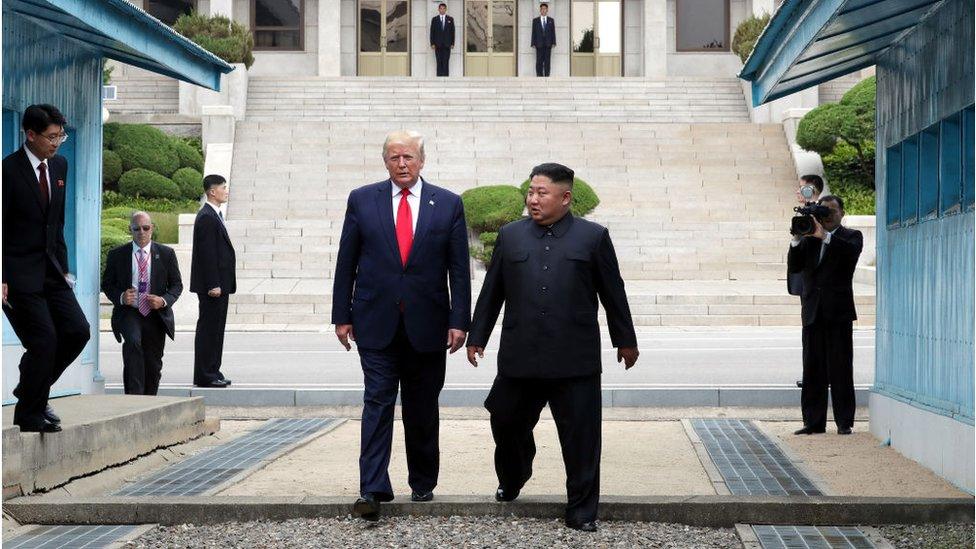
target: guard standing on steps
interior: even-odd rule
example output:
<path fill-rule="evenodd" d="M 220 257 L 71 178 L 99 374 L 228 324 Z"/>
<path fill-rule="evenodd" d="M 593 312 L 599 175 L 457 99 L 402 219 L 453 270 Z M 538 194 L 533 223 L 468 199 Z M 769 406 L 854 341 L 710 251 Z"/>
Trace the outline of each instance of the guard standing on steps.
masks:
<path fill-rule="evenodd" d="M 455 24 L 453 18 L 447 14 L 447 4 L 442 2 L 438 7 L 438 15 L 432 18 L 430 25 L 430 41 L 431 47 L 435 52 L 438 77 L 444 77 L 449 76 L 449 64 L 451 51 L 455 43 Z"/>
<path fill-rule="evenodd" d="M 513 501 L 530 477 L 536 448 L 532 432 L 547 402 L 556 424 L 567 474 L 568 505 L 565 518 L 567 527 L 595 532 L 599 494 L 601 443 L 601 339 L 597 314 L 599 302 L 604 304 L 612 345 L 618 349 L 617 358 L 629 370 L 639 357 L 635 332 L 615 252 L 606 228 L 570 214 L 574 171 L 560 164 L 548 163 L 533 168 L 526 201 L 530 217 L 502 226 L 475 310 L 467 351 L 468 359 L 474 367 L 483 352 L 500 311 L 505 306 L 498 360 L 498 373 L 486 401 L 495 445 L 495 468 L 499 483 L 497 501 Z"/>

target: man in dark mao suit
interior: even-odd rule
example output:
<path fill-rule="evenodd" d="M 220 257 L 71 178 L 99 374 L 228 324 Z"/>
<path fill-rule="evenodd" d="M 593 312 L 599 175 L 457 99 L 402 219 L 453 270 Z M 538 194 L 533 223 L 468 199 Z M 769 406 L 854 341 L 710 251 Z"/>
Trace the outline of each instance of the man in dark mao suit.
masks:
<path fill-rule="evenodd" d="M 548 16 L 548 5 L 544 3 L 540 5 L 540 16 L 533 19 L 532 28 L 531 45 L 536 51 L 536 75 L 548 77 L 550 74 L 552 48 L 556 45 L 555 28 L 555 24 L 552 18 Z"/>
<path fill-rule="evenodd" d="M 599 301 L 604 304 L 612 345 L 618 349 L 617 358 L 629 369 L 638 359 L 637 341 L 617 261 L 607 228 L 570 214 L 574 173 L 568 167 L 548 162 L 533 169 L 526 201 L 530 217 L 502 226 L 474 313 L 467 352 L 469 361 L 477 366 L 503 304 L 505 308 L 498 358 L 498 373 L 485 404 L 491 415 L 490 423 L 495 444 L 495 467 L 499 482 L 496 500 L 513 501 L 531 475 L 535 447 L 532 431 L 545 404 L 549 405 L 557 427 L 567 474 L 568 503 L 565 520 L 568 527 L 595 532 L 599 494 L 601 439 L 601 341 L 597 314 Z"/>
<path fill-rule="evenodd" d="M 455 24 L 453 18 L 446 14 L 447 8 L 446 3 L 440 3 L 438 9 L 438 15 L 433 18 L 430 23 L 430 42 L 431 46 L 435 51 L 437 70 L 437 76 L 449 76 L 449 63 L 451 50 L 454 46 L 455 42 Z"/>

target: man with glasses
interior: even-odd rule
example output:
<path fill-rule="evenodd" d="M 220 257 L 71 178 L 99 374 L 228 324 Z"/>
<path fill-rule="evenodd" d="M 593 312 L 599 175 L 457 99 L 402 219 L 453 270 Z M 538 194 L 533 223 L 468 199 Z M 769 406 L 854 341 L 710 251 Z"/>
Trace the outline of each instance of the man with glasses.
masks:
<path fill-rule="evenodd" d="M 161 377 L 162 361 L 166 335 L 174 339 L 175 325 L 172 307 L 184 289 L 176 255 L 172 248 L 152 241 L 154 227 L 148 212 L 137 211 L 132 214 L 129 227 L 133 240 L 108 252 L 105 270 L 102 276 L 101 290 L 114 305 L 111 322 L 113 334 L 122 345 L 124 390 L 126 394 L 157 395 Z"/>
<path fill-rule="evenodd" d="M 30 105 L 24 112 L 22 124 L 26 140 L 23 147 L 2 160 L 2 206 L 3 222 L 2 257 L 2 308 L 25 351 L 19 364 L 20 382 L 13 392 L 17 400 L 13 421 L 24 432 L 56 432 L 61 430 L 60 419 L 48 403 L 50 388 L 84 348 L 90 337 L 90 327 L 72 291 L 74 280 L 69 271 L 67 247 L 64 237 L 65 202 L 68 167 L 66 159 L 56 154 L 59 146 L 67 139 L 64 115 L 53 105 Z"/>

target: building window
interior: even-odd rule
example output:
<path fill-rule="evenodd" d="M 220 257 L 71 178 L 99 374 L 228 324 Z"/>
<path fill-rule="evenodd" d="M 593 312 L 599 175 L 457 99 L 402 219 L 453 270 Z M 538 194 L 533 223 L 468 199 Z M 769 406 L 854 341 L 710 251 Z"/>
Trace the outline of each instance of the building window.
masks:
<path fill-rule="evenodd" d="M 940 124 L 935 123 L 920 134 L 919 149 L 919 194 L 918 217 L 920 221 L 937 218 L 939 213 L 939 188 L 940 184 L 939 175 L 940 168 L 939 164 L 940 148 L 939 138 Z"/>
<path fill-rule="evenodd" d="M 962 161 L 960 116 L 958 113 L 943 120 L 941 124 L 941 131 L 940 142 L 941 146 L 940 157 L 940 213 L 944 215 L 958 213 L 961 199 L 962 175 L 961 177 Z"/>
<path fill-rule="evenodd" d="M 195 0 L 146 0 L 144 4 L 144 10 L 149 14 L 170 26 L 174 25 L 179 16 L 190 13 L 195 10 Z"/>
<path fill-rule="evenodd" d="M 901 221 L 902 225 L 914 224 L 917 220 L 918 214 L 919 178 L 919 135 L 915 134 L 904 141 L 902 145 L 902 198 Z"/>
<path fill-rule="evenodd" d="M 976 185 L 976 174 L 974 174 L 974 146 L 976 146 L 976 140 L 974 140 L 974 106 L 972 105 L 962 111 L 963 157 L 963 183 L 962 190 L 963 192 L 962 203 L 966 211 L 972 211 L 974 208 L 974 185 Z"/>
<path fill-rule="evenodd" d="M 256 50 L 284 50 L 288 51 L 303 50 L 304 34 L 303 30 L 304 14 L 304 0 L 252 0 L 252 28 L 254 35 L 254 46 Z"/>
<path fill-rule="evenodd" d="M 726 52 L 730 51 L 729 12 L 729 0 L 676 0 L 676 49 L 680 52 L 705 51 Z"/>
<path fill-rule="evenodd" d="M 894 227 L 898 226 L 900 222 L 901 202 L 901 171 L 902 167 L 901 158 L 901 143 L 887 149 L 886 154 L 886 219 L 888 227 Z"/>

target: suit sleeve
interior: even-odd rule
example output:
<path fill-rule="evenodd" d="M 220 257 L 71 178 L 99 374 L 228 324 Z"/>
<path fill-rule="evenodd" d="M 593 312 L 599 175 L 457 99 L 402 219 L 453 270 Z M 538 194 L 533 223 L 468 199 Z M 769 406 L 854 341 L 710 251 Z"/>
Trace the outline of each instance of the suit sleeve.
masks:
<path fill-rule="evenodd" d="M 485 348 L 505 300 L 505 293 L 503 271 L 503 259 L 504 255 L 503 232 L 499 231 L 493 253 L 475 309 L 467 345 Z"/>
<path fill-rule="evenodd" d="M 795 246 L 790 246 L 787 258 L 787 265 L 788 273 L 798 273 L 803 271 L 806 266 L 807 248 L 810 244 L 810 237 L 805 237 L 800 240 L 800 243 Z"/>
<path fill-rule="evenodd" d="M 451 46 L 452 50 L 455 46 L 455 27 L 453 23 L 450 26 L 450 40 Z"/>
<path fill-rule="evenodd" d="M 347 208 L 341 234 L 336 263 L 333 290 L 332 323 L 336 325 L 352 323 L 351 303 L 354 284 L 356 279 L 361 248 L 361 238 L 357 213 L 355 206 L 354 195 L 350 194 L 347 204 Z"/>
<path fill-rule="evenodd" d="M 555 20 L 550 18 L 550 20 L 552 23 L 553 32 L 551 33 L 552 37 L 552 44 L 550 45 L 555 46 L 556 44 L 556 39 L 555 24 Z"/>
<path fill-rule="evenodd" d="M 169 250 L 167 253 L 167 291 L 164 295 L 160 296 L 165 300 L 167 307 L 172 307 L 181 295 L 183 291 L 183 283 L 175 251 Z"/>
<path fill-rule="evenodd" d="M 853 271 L 856 265 L 863 248 L 863 237 L 861 232 L 857 230 L 852 230 L 842 236 L 839 231 L 833 234 L 830 242 L 827 247 L 830 253 L 839 255 L 844 266 Z"/>
<path fill-rule="evenodd" d="M 120 255 L 116 249 L 112 249 L 109 253 L 106 259 L 106 266 L 101 278 L 101 290 L 112 303 L 115 306 L 122 306 L 120 299 L 121 295 L 127 290 L 130 285 L 128 282 L 123 288 L 122 281 L 118 280 L 117 273 L 116 264 L 120 259 Z"/>
<path fill-rule="evenodd" d="M 2 219 L 9 219 L 9 206 L 12 196 L 8 196 L 8 185 L 11 181 L 12 175 L 8 173 L 7 165 L 10 160 L 4 159 L 2 166 L 2 183 L 0 183 L 0 188 L 2 188 L 2 194 L 0 194 L 0 202 L 2 202 Z M 7 275 L 8 269 L 0 269 L 2 272 L 2 283 L 7 284 Z M 5 234 L 3 238 L 3 255 L 6 255 L 6 239 L 12 235 Z"/>
<path fill-rule="evenodd" d="M 429 34 L 429 41 L 431 46 L 435 46 L 435 19 L 431 19 Z"/>
<path fill-rule="evenodd" d="M 458 198 L 449 238 L 448 253 L 449 280 L 450 284 L 451 308 L 449 315 L 449 328 L 457 329 L 467 332 L 470 326 L 471 288 L 470 261 L 467 233 L 463 202 Z"/>
<path fill-rule="evenodd" d="M 64 236 L 65 214 L 65 204 L 66 200 L 62 200 L 60 210 L 58 213 L 59 217 L 59 225 L 60 229 L 57 234 L 56 247 L 55 251 L 56 257 L 65 274 L 71 271 L 68 262 L 67 246 Z M 68 175 L 68 168 L 66 160 L 62 160 L 63 170 L 63 179 L 67 183 Z M 65 191 L 65 199 L 68 193 Z"/>
<path fill-rule="evenodd" d="M 620 274 L 618 261 L 608 232 L 605 228 L 596 255 L 597 291 L 606 313 L 612 345 L 617 348 L 637 347 L 637 340 L 632 318 L 627 300 L 624 282 Z"/>
<path fill-rule="evenodd" d="M 214 222 L 220 222 L 207 215 L 199 217 L 199 224 L 195 227 L 193 236 L 194 260 L 198 263 L 197 267 L 200 271 L 205 293 L 212 289 L 220 287 L 220 280 L 218 264 L 218 240 L 220 236 L 218 228 L 214 226 Z"/>

